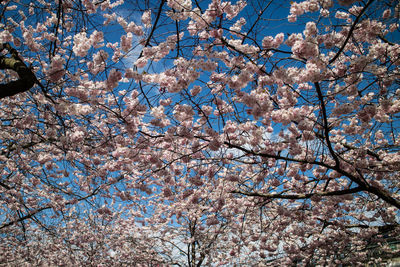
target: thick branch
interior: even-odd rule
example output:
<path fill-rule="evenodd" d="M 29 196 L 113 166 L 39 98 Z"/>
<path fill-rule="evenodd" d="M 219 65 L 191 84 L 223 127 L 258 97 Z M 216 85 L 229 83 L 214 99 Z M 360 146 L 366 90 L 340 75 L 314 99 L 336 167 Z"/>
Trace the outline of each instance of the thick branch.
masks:
<path fill-rule="evenodd" d="M 252 196 L 261 197 L 265 199 L 306 199 L 310 198 L 314 196 L 318 196 L 322 197 L 327 196 L 337 196 L 350 194 L 360 192 L 364 190 L 362 187 L 356 187 L 354 188 L 341 190 L 328 192 L 311 193 L 305 194 L 285 194 L 277 193 L 269 194 L 265 194 L 254 192 L 248 192 L 239 190 L 235 190 L 230 193 L 237 193 L 242 194 L 248 196 Z"/>
<path fill-rule="evenodd" d="M 368 192 L 375 195 L 379 198 L 387 203 L 392 205 L 399 209 L 400 209 L 400 201 L 390 195 L 387 191 L 383 189 L 369 184 L 358 177 L 344 170 L 339 166 L 335 165 L 334 167 L 323 162 L 315 161 L 310 162 L 305 160 L 295 159 L 275 154 L 259 153 L 228 142 L 224 142 L 224 144 L 231 148 L 235 148 L 240 150 L 246 153 L 246 154 L 258 156 L 266 158 L 272 158 L 278 160 L 282 160 L 303 163 L 308 163 L 317 165 L 325 167 L 329 169 L 334 170 L 346 177 L 357 184 L 364 191 Z"/>
<path fill-rule="evenodd" d="M 9 223 L 4 223 L 4 224 L 0 226 L 0 230 L 9 226 L 11 226 L 19 222 L 21 222 L 31 218 L 37 214 L 45 210 L 47 210 L 53 208 L 53 205 L 46 205 L 46 206 L 30 211 L 29 213 L 14 220 L 7 222 Z M 66 206 L 69 205 L 75 204 L 77 200 L 79 203 L 80 201 L 85 200 L 95 195 L 100 189 L 98 186 L 93 192 L 86 196 L 80 198 L 76 200 L 72 200 L 65 203 Z M 120 178 L 118 179 L 123 179 L 121 178 Z"/>
<path fill-rule="evenodd" d="M 0 69 L 8 69 L 13 70 L 18 73 L 19 78 L 18 80 L 9 82 L 4 84 L 0 84 L 0 99 L 18 94 L 27 91 L 32 88 L 36 81 L 36 78 L 32 71 L 31 71 L 19 57 L 17 51 L 13 48 L 7 43 L 2 45 L 2 46 L 8 50 L 11 55 L 11 58 L 4 57 L 0 57 Z"/>
<path fill-rule="evenodd" d="M 2 229 L 15 224 L 19 222 L 21 222 L 32 217 L 38 213 L 40 212 L 51 208 L 50 206 L 46 206 L 32 211 L 26 215 L 25 216 L 21 216 L 17 219 L 4 224 L 0 226 L 0 229 Z"/>
<path fill-rule="evenodd" d="M 324 135 L 329 151 L 333 158 L 335 162 L 336 166 L 339 166 L 339 160 L 332 147 L 329 136 L 329 131 L 330 131 L 328 122 L 326 109 L 325 105 L 324 100 L 321 89 L 318 82 L 315 82 L 314 84 L 317 92 L 319 101 L 320 101 L 320 105 L 322 113 L 323 125 L 324 131 Z"/>

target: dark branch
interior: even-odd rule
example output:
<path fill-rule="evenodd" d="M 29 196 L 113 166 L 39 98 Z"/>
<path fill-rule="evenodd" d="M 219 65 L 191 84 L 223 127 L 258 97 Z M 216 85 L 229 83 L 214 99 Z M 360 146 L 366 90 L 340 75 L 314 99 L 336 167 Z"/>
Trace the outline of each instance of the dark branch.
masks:
<path fill-rule="evenodd" d="M 337 196 L 351 194 L 363 191 L 364 189 L 361 187 L 357 187 L 353 188 L 347 189 L 342 190 L 326 192 L 313 193 L 303 194 L 289 194 L 291 195 L 278 193 L 270 194 L 265 194 L 254 192 L 248 192 L 239 190 L 235 190 L 230 193 L 235 193 L 242 194 L 248 196 L 252 196 L 261 197 L 265 199 L 306 199 L 310 198 L 314 196 L 324 197 L 325 196 Z"/>
<path fill-rule="evenodd" d="M 12 48 L 10 44 L 6 43 L 1 45 L 1 49 L 7 49 L 11 55 L 10 57 L 6 57 L 2 56 L 0 58 L 0 69 L 8 69 L 13 70 L 18 73 L 19 78 L 18 80 L 9 82 L 4 84 L 0 84 L 0 99 L 7 97 L 13 96 L 20 93 L 25 92 L 32 88 L 35 83 L 36 83 L 37 79 L 33 73 L 25 64 L 20 58 L 16 50 Z"/>
<path fill-rule="evenodd" d="M 285 157 L 278 154 L 274 154 L 260 153 L 244 148 L 238 145 L 232 144 L 229 142 L 224 142 L 224 144 L 231 148 L 235 148 L 240 150 L 246 153 L 246 154 L 258 156 L 266 158 L 271 158 L 279 160 L 291 161 L 294 162 L 315 164 L 321 166 L 325 167 L 329 169 L 334 170 L 346 177 L 357 184 L 364 191 L 368 192 L 376 196 L 381 199 L 387 203 L 392 205 L 399 209 L 400 209 L 400 201 L 390 195 L 387 191 L 382 188 L 377 187 L 369 184 L 365 181 L 359 177 L 352 174 L 342 169 L 340 165 L 332 166 L 323 162 L 315 161 L 310 161 Z"/>
<path fill-rule="evenodd" d="M 335 55 L 329 62 L 329 64 L 332 64 L 339 56 L 344 49 L 348 42 L 358 22 L 368 7 L 375 0 L 370 0 L 364 7 L 357 17 L 356 18 L 351 27 L 346 39 L 342 45 L 339 50 Z"/>

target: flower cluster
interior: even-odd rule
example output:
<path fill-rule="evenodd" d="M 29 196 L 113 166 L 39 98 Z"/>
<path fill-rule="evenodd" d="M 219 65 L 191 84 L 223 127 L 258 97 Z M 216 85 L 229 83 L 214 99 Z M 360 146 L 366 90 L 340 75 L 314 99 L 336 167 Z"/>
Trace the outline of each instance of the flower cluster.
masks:
<path fill-rule="evenodd" d="M 98 48 L 102 46 L 103 46 L 103 41 L 104 41 L 102 32 L 94 31 L 88 39 L 85 32 L 83 32 L 79 33 L 74 36 L 74 40 L 73 51 L 77 56 L 84 57 L 86 56 L 89 50 L 93 45 L 94 48 Z"/>
<path fill-rule="evenodd" d="M 275 36 L 276 37 L 268 36 L 264 37 L 264 38 L 262 41 L 262 45 L 264 49 L 278 48 L 283 42 L 284 40 L 284 34 L 282 33 L 280 33 Z"/>
<path fill-rule="evenodd" d="M 141 18 L 141 20 L 145 27 L 147 28 L 151 27 L 151 10 L 148 10 L 144 12 Z"/>
<path fill-rule="evenodd" d="M 62 57 L 58 55 L 57 55 L 52 58 L 52 59 L 49 70 L 46 72 L 48 72 L 49 80 L 53 82 L 57 82 L 58 81 L 62 78 L 65 73 L 64 65 L 65 63 L 65 59 Z"/>
<path fill-rule="evenodd" d="M 115 69 L 112 69 L 109 74 L 108 77 L 106 84 L 108 89 L 111 90 L 116 87 L 117 87 L 119 82 L 122 78 L 122 73 L 119 71 Z"/>

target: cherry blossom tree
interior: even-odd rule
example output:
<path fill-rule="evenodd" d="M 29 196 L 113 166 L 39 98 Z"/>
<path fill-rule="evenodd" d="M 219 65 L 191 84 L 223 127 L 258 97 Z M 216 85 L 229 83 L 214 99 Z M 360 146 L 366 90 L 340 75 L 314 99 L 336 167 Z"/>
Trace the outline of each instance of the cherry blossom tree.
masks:
<path fill-rule="evenodd" d="M 309 0 L 296 2 L 280 1 L 161 0 L 157 1 L 66 0 L 50 1 L 2 0 L 0 12 L 0 65 L 2 80 L 0 90 L 0 262 L 13 266 L 29 265 L 40 266 L 109 266 L 158 265 L 197 266 L 207 265 L 270 266 L 358 265 L 379 262 L 400 252 L 390 249 L 384 236 L 399 236 L 400 106 L 400 85 L 399 4 L 395 1 L 355 1 Z M 378 248 L 380 253 L 371 253 L 370 247 Z"/>

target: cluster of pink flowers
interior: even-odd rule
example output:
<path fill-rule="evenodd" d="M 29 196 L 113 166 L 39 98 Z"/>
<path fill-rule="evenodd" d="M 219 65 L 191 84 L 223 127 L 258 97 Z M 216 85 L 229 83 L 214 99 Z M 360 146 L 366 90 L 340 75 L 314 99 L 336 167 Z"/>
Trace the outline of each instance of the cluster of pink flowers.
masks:
<path fill-rule="evenodd" d="M 385 19 L 389 18 L 391 15 L 391 10 L 390 9 L 386 9 L 382 14 L 382 18 Z"/>
<path fill-rule="evenodd" d="M 64 65 L 65 63 L 65 59 L 62 57 L 58 55 L 57 55 L 52 58 L 52 59 L 49 70 L 47 71 L 49 78 L 50 81 L 55 82 L 59 81 L 63 76 L 65 73 Z"/>
<path fill-rule="evenodd" d="M 126 53 L 128 53 L 131 48 L 132 48 L 132 44 L 133 36 L 131 32 L 129 32 L 125 35 L 121 36 L 121 42 L 120 40 L 121 49 Z"/>
<path fill-rule="evenodd" d="M 103 46 L 103 41 L 104 41 L 102 32 L 94 31 L 88 39 L 85 32 L 83 32 L 79 33 L 74 36 L 74 40 L 73 51 L 77 56 L 84 57 L 86 56 L 89 50 L 93 45 L 94 48 L 98 48 L 102 46 Z"/>
<path fill-rule="evenodd" d="M 346 20 L 349 18 L 350 14 L 346 12 L 342 11 L 337 11 L 335 15 L 335 18 Z"/>
<path fill-rule="evenodd" d="M 131 68 L 127 68 L 125 71 L 125 77 L 129 79 L 133 79 L 137 81 L 139 81 L 141 79 L 142 75 L 140 74 L 136 71 L 135 71 Z"/>
<path fill-rule="evenodd" d="M 247 2 L 242 0 L 238 0 L 233 6 L 230 2 L 225 2 L 221 4 L 223 12 L 226 13 L 226 16 L 228 20 L 230 20 L 236 17 L 243 9 L 247 4 Z"/>
<path fill-rule="evenodd" d="M 192 1 L 190 0 L 168 0 L 167 3 L 170 8 L 174 10 L 175 11 L 170 11 L 168 14 L 171 19 L 174 20 L 183 20 L 187 19 L 190 15 L 192 8 Z"/>
<path fill-rule="evenodd" d="M 303 33 L 305 37 L 309 37 L 316 36 L 317 34 L 317 27 L 315 23 L 316 22 L 307 22 L 306 25 L 306 27 L 304 31 L 303 32 Z"/>
<path fill-rule="evenodd" d="M 12 35 L 9 30 L 2 30 L 4 31 L 0 32 L 0 43 L 13 42 L 14 39 Z M 26 34 L 28 34 L 27 32 Z"/>
<path fill-rule="evenodd" d="M 134 64 L 139 68 L 143 68 L 147 65 L 148 59 L 144 57 L 139 57 L 141 58 L 138 58 Z"/>
<path fill-rule="evenodd" d="M 196 85 L 196 86 L 193 87 L 190 91 L 191 95 L 194 96 L 198 95 L 201 91 L 201 86 Z"/>
<path fill-rule="evenodd" d="M 93 55 L 93 61 L 89 61 L 87 64 L 88 68 L 89 69 L 91 73 L 96 74 L 100 72 L 105 70 L 106 65 L 106 61 L 108 58 L 108 53 L 103 50 L 101 50 L 99 51 Z"/>
<path fill-rule="evenodd" d="M 96 13 L 96 8 L 97 10 L 95 3 L 91 0 L 83 0 L 82 2 L 85 7 L 85 8 L 89 14 L 93 14 Z"/>
<path fill-rule="evenodd" d="M 148 10 L 144 12 L 141 18 L 141 20 L 145 27 L 147 28 L 151 27 L 151 10 Z"/>
<path fill-rule="evenodd" d="M 246 24 L 246 21 L 243 17 L 241 18 L 235 22 L 235 24 L 229 28 L 232 33 L 236 35 L 241 32 L 241 28 Z"/>
<path fill-rule="evenodd" d="M 318 46 L 317 44 L 311 41 L 305 40 L 298 40 L 293 44 L 292 49 L 293 55 L 299 58 L 303 58 L 308 59 L 313 57 L 317 57 L 319 53 Z"/>
<path fill-rule="evenodd" d="M 319 10 L 321 6 L 320 7 L 319 1 L 315 0 L 310 0 L 306 1 L 303 1 L 299 3 L 295 2 L 291 3 L 290 11 L 290 15 L 288 17 L 288 21 L 290 22 L 294 22 L 297 20 L 297 16 L 299 16 L 305 13 L 306 12 L 315 12 Z M 321 3 L 324 8 L 328 7 L 333 4 L 331 0 L 326 0 L 328 1 L 324 1 Z"/>
<path fill-rule="evenodd" d="M 153 117 L 157 119 L 161 119 L 165 117 L 164 110 L 164 106 L 160 105 L 161 106 L 155 107 L 152 108 L 150 113 Z"/>
<path fill-rule="evenodd" d="M 283 43 L 284 39 L 284 34 L 282 33 L 280 33 L 275 36 L 276 37 L 268 36 L 264 37 L 263 42 L 262 40 L 262 45 L 264 49 L 277 48 Z"/>
<path fill-rule="evenodd" d="M 119 71 L 115 69 L 112 69 L 108 75 L 108 78 L 106 84 L 108 89 L 111 90 L 116 87 L 117 87 L 119 82 L 122 78 L 122 73 Z"/>
<path fill-rule="evenodd" d="M 24 40 L 24 43 L 28 46 L 31 51 L 36 52 L 40 51 L 41 50 L 41 46 L 40 45 L 37 41 L 38 38 L 36 38 L 34 37 L 34 33 L 38 31 L 36 28 L 36 30 L 30 25 L 27 27 L 26 28 L 24 22 L 22 22 L 21 25 L 21 29 L 23 33 L 22 36 Z M 5 38 L 5 42 L 7 40 L 11 41 L 11 36 L 10 36 L 6 33 L 4 36 L 3 34 L 3 38 Z M 15 37 L 14 40 L 12 41 L 15 41 Z M 40 26 L 39 24 L 38 27 Z"/>
<path fill-rule="evenodd" d="M 78 128 L 79 129 L 73 129 L 75 130 L 71 132 L 69 136 L 71 142 L 78 143 L 84 140 L 85 136 L 85 132 Z"/>
<path fill-rule="evenodd" d="M 176 105 L 174 109 L 174 117 L 180 121 L 180 122 L 189 121 L 187 120 L 191 121 L 193 119 L 194 113 L 193 108 L 190 106 L 186 104 L 182 104 L 184 105 Z"/>
<path fill-rule="evenodd" d="M 228 44 L 236 50 L 241 52 L 242 53 L 251 55 L 255 54 L 259 52 L 259 48 L 253 45 L 246 44 L 242 44 L 242 41 L 240 40 L 235 40 L 229 39 L 231 40 L 227 40 Z"/>
<path fill-rule="evenodd" d="M 306 68 L 302 70 L 298 77 L 298 82 L 302 82 L 301 83 L 310 81 L 311 82 L 315 82 L 320 80 L 321 78 L 321 69 L 314 63 L 309 62 L 306 64 Z"/>
<path fill-rule="evenodd" d="M 131 32 L 137 36 L 142 36 L 144 33 L 142 27 L 137 25 L 132 21 L 128 23 L 125 19 L 121 17 L 117 17 L 117 21 L 127 33 Z"/>

